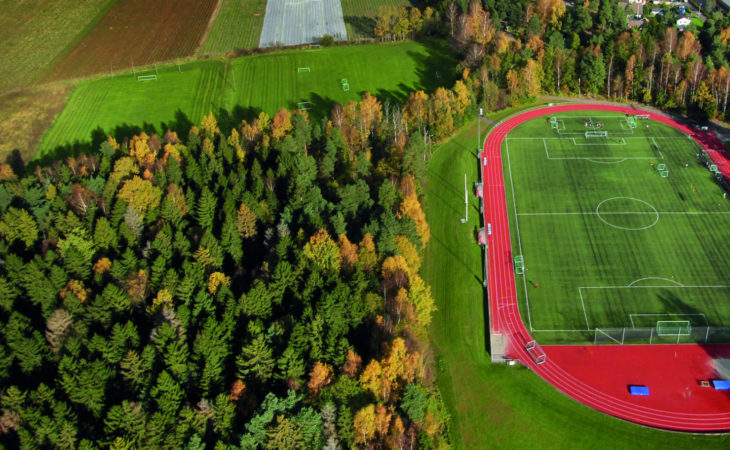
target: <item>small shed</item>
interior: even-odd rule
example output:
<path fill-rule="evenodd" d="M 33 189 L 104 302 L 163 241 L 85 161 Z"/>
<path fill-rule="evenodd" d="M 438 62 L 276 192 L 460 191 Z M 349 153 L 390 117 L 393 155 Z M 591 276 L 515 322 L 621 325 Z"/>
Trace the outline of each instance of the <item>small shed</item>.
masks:
<path fill-rule="evenodd" d="M 631 395 L 640 396 L 649 396 L 650 394 L 649 388 L 647 386 L 639 385 L 629 385 L 628 387 Z"/>

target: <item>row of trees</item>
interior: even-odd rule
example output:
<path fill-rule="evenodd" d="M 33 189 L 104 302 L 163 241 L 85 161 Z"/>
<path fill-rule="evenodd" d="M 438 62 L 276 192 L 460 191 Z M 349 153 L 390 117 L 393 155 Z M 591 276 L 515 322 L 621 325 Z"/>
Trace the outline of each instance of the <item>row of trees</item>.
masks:
<path fill-rule="evenodd" d="M 441 17 L 440 31 L 450 39 L 463 56 L 462 67 L 472 70 L 471 93 L 480 104 L 491 109 L 507 104 L 515 104 L 540 94 L 577 95 L 598 94 L 620 101 L 634 100 L 685 113 L 699 113 L 706 118 L 729 118 L 728 99 L 730 95 L 730 17 L 717 12 L 710 16 L 700 28 L 694 25 L 678 31 L 671 13 L 652 17 L 640 27 L 629 28 L 627 18 L 632 11 L 611 0 L 578 2 L 568 7 L 562 0 L 519 0 L 507 2 L 473 0 L 469 5 L 453 2 L 444 4 L 438 13 Z"/>
<path fill-rule="evenodd" d="M 448 415 L 432 380 L 432 356 L 426 333 L 435 308 L 430 289 L 419 275 L 420 255 L 431 236 L 421 204 L 421 181 L 433 138 L 447 137 L 472 106 L 468 85 L 459 81 L 453 89 L 413 93 L 404 107 L 383 104 L 366 93 L 361 101 L 335 106 L 328 121 L 312 123 L 306 113 L 282 110 L 272 117 L 264 114 L 224 132 L 210 114 L 183 139 L 169 131 L 162 136 L 141 133 L 119 143 L 110 137 L 94 155 L 83 155 L 31 170 L 0 164 L 0 386 L 0 429 L 5 445 L 28 447 L 190 447 L 297 448 L 371 446 L 406 448 L 440 446 L 448 439 Z"/>

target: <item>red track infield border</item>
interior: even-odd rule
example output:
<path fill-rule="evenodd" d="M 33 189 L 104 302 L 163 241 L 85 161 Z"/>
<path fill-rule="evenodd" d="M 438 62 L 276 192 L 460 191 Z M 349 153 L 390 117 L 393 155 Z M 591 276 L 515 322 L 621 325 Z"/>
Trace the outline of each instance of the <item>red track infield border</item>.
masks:
<path fill-rule="evenodd" d="M 491 332 L 505 336 L 507 358 L 519 360 L 541 377 L 566 395 L 590 407 L 619 418 L 654 427 L 688 431 L 730 431 L 730 393 L 699 386 L 698 379 L 718 378 L 712 367 L 713 358 L 730 358 L 730 345 L 545 346 L 546 362 L 536 365 L 524 347 L 532 339 L 521 318 L 517 298 L 501 154 L 502 141 L 514 127 L 533 118 L 568 111 L 595 110 L 634 114 L 651 114 L 651 119 L 664 123 L 692 136 L 705 150 L 726 178 L 730 178 L 730 157 L 721 142 L 713 134 L 697 132 L 665 115 L 628 106 L 599 104 L 567 104 L 534 109 L 507 119 L 496 125 L 485 140 L 480 162 L 484 187 L 484 221 L 491 224 L 493 232 L 488 238 L 488 294 Z M 648 385 L 652 395 L 645 397 L 630 396 L 627 390 L 628 384 Z"/>

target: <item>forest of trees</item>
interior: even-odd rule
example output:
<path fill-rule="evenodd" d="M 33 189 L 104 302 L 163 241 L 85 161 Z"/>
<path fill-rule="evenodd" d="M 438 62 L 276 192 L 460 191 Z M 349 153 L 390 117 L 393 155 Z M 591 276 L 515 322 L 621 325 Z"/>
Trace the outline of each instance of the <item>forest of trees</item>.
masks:
<path fill-rule="evenodd" d="M 160 136 L 141 133 L 119 142 L 109 137 L 94 154 L 71 157 L 46 167 L 0 164 L 0 442 L 10 446 L 82 448 L 220 447 L 263 448 L 336 448 L 378 446 L 393 448 L 437 448 L 448 441 L 448 414 L 433 381 L 433 358 L 426 332 L 435 309 L 431 291 L 419 275 L 421 253 L 431 236 L 422 207 L 421 181 L 431 148 L 431 137 L 448 136 L 464 118 L 471 101 L 463 82 L 452 90 L 441 88 L 431 96 L 416 91 L 404 107 L 385 105 L 366 93 L 361 101 L 335 106 L 328 121 L 312 122 L 304 112 L 265 114 L 223 133 L 212 113 L 183 137 L 169 131 Z"/>
<path fill-rule="evenodd" d="M 477 102 L 491 110 L 528 101 L 541 94 L 582 96 L 599 94 L 616 101 L 637 101 L 685 114 L 693 114 L 707 119 L 718 118 L 729 119 L 728 103 L 730 91 L 730 15 L 717 11 L 711 14 L 700 29 L 694 24 L 681 31 L 676 27 L 677 11 L 665 6 L 665 13 L 651 17 L 648 6 L 644 10 L 648 20 L 639 28 L 629 28 L 627 16 L 636 14 L 632 9 L 621 7 L 616 0 L 577 1 L 569 8 L 563 0 L 518 0 L 510 1 L 488 0 L 464 0 L 455 2 L 434 2 L 438 12 L 426 7 L 423 14 L 416 8 L 381 7 L 374 34 L 384 39 L 403 38 L 412 33 L 439 34 L 448 38 L 463 56 L 462 67 L 472 71 L 470 88 Z"/>

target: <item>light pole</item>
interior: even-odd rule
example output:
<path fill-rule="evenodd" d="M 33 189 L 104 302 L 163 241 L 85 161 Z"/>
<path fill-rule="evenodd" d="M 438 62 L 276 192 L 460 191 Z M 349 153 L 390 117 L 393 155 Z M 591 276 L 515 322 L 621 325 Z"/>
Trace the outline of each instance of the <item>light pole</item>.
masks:
<path fill-rule="evenodd" d="M 478 124 L 478 133 L 477 152 L 477 157 L 479 157 L 481 141 L 480 136 L 480 131 L 481 117 L 483 114 L 483 109 L 479 107 Z"/>

